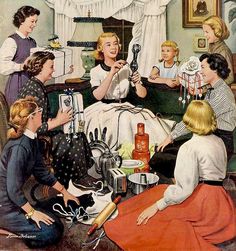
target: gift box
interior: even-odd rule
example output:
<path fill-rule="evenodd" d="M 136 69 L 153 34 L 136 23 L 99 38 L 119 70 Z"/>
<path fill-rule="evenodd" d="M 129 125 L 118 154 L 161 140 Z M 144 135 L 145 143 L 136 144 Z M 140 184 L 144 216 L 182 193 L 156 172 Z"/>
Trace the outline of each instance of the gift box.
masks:
<path fill-rule="evenodd" d="M 54 54 L 55 58 L 54 63 L 54 67 L 55 71 L 52 76 L 55 78 L 66 74 L 70 71 L 70 67 L 72 64 L 72 50 L 68 48 L 52 49 L 47 48 L 43 47 L 35 47 L 30 50 L 30 54 L 33 54 L 34 52 L 41 51 L 48 51 Z"/>
<path fill-rule="evenodd" d="M 83 95 L 78 92 L 72 93 L 74 92 L 67 91 L 67 93 L 65 94 L 59 94 L 59 107 L 62 108 L 63 111 L 67 110 L 69 108 L 73 109 L 73 115 L 74 119 L 71 121 L 63 125 L 63 130 L 65 134 L 74 134 L 82 130 L 83 130 L 83 124 L 81 124 L 82 121 L 82 123 L 84 122 L 84 118 L 83 99 Z"/>

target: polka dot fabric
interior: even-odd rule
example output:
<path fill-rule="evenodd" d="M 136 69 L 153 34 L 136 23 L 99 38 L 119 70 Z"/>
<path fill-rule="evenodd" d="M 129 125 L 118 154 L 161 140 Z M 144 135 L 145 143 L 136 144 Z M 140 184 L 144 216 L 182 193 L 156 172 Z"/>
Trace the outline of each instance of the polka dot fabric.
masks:
<path fill-rule="evenodd" d="M 73 181 L 77 181 L 87 174 L 87 170 L 92 166 L 93 162 L 91 158 L 92 154 L 86 137 L 84 133 L 82 132 L 75 135 L 70 135 L 71 142 L 68 142 L 68 136 L 59 130 L 55 131 L 55 130 L 49 133 L 48 128 L 47 122 L 50 117 L 50 111 L 49 102 L 47 96 L 46 89 L 42 82 L 35 78 L 33 78 L 26 83 L 26 85 L 20 90 L 19 98 L 23 98 L 29 96 L 37 97 L 37 102 L 39 106 L 43 108 L 42 119 L 43 122 L 41 126 L 38 131 L 38 134 L 45 135 L 51 135 L 53 144 L 52 152 L 53 162 L 53 167 L 55 171 L 55 175 L 59 181 L 67 188 L 69 183 L 70 178 Z"/>

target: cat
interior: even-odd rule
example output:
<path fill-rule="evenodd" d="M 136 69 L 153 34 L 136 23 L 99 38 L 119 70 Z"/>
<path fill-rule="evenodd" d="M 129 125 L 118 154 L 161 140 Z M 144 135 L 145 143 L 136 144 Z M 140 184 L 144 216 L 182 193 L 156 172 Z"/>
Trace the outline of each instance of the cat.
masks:
<path fill-rule="evenodd" d="M 68 201 L 67 208 L 64 203 L 63 197 L 59 195 L 39 203 L 38 206 L 43 209 L 52 213 L 60 217 L 72 218 L 73 222 L 77 222 L 79 217 L 84 221 L 88 220 L 88 216 L 86 212 L 87 207 L 92 207 L 95 203 L 92 196 L 92 193 L 88 193 L 77 196 L 78 199 L 80 203 L 79 206 L 75 201 L 71 200 Z M 77 210 L 78 214 L 76 218 L 75 213 Z"/>
<path fill-rule="evenodd" d="M 112 195 L 113 191 L 110 192 L 104 195 L 101 195 L 98 190 L 97 193 L 95 191 L 89 190 L 85 191 L 78 188 L 74 186 L 71 180 L 69 182 L 69 186 L 67 190 L 72 194 L 77 197 L 77 196 L 81 196 L 87 194 L 91 194 L 92 192 L 92 197 L 94 201 L 95 202 L 93 206 L 87 208 L 86 211 L 89 214 L 93 215 L 93 217 L 87 220 L 80 220 L 85 224 L 92 224 L 92 223 L 94 219 L 107 205 L 108 203 L 112 201 Z M 117 214 L 117 212 L 115 212 L 112 216 L 111 218 L 114 218 Z"/>

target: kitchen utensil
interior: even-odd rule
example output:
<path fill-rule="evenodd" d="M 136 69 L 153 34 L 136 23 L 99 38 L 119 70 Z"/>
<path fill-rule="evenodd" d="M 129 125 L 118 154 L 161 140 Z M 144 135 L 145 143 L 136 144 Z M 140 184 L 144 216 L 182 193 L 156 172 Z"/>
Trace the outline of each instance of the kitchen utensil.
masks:
<path fill-rule="evenodd" d="M 142 172 L 142 170 L 145 166 L 143 161 L 130 159 L 128 160 L 124 160 L 122 161 L 121 170 L 127 175 L 128 175 L 138 172 Z"/>
<path fill-rule="evenodd" d="M 158 184 L 159 178 L 158 176 L 152 173 L 134 173 L 129 176 L 128 179 L 131 183 L 131 190 L 134 194 L 138 194 L 142 192 L 148 188 L 150 187 Z"/>
<path fill-rule="evenodd" d="M 109 148 L 106 148 L 104 152 L 99 158 L 99 168 L 101 169 L 102 175 L 104 179 L 104 184 L 108 183 L 107 182 L 107 173 L 109 169 L 114 168 L 120 168 L 121 164 L 122 164 L 122 160 L 121 156 L 117 155 L 115 156 L 110 152 Z"/>

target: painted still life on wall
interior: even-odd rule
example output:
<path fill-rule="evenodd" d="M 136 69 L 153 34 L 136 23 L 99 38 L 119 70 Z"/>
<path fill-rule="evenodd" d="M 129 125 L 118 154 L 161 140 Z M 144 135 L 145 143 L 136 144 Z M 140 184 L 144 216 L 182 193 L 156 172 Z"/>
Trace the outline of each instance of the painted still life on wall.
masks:
<path fill-rule="evenodd" d="M 182 0 L 183 7 L 182 11 L 183 19 L 183 27 L 188 28 L 201 27 L 202 23 L 203 20 L 208 17 L 212 15 L 222 16 L 221 15 L 221 0 Z"/>

